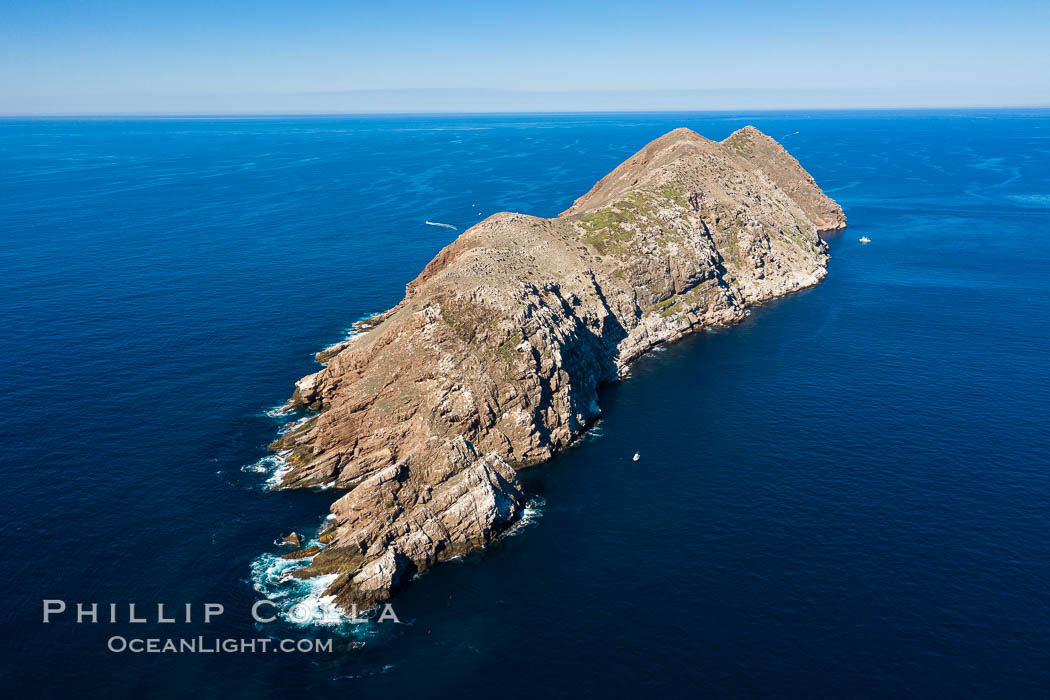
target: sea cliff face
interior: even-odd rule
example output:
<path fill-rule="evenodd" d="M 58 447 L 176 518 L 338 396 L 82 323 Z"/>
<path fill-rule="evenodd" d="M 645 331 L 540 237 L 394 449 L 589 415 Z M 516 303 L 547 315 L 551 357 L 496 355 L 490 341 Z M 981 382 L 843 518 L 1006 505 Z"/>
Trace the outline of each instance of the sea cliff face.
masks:
<path fill-rule="evenodd" d="M 749 126 L 719 143 L 679 128 L 651 143 L 609 174 L 555 219 L 508 213 L 495 214 L 462 234 L 435 257 L 407 287 L 403 302 L 361 325 L 362 334 L 317 356 L 327 366 L 297 383 L 291 404 L 317 411 L 317 415 L 272 445 L 289 463 L 279 488 L 333 486 L 346 492 L 332 505 L 330 525 L 319 537 L 323 547 L 296 576 L 338 575 L 327 591 L 342 605 L 368 606 L 382 600 L 414 573 L 487 544 L 520 517 L 525 501 L 515 470 L 547 459 L 579 437 L 600 415 L 597 387 L 622 377 L 630 363 L 653 347 L 699 329 L 739 322 L 749 306 L 819 283 L 826 274 L 827 248 L 819 234 L 845 227 L 843 212 L 778 143 Z"/>

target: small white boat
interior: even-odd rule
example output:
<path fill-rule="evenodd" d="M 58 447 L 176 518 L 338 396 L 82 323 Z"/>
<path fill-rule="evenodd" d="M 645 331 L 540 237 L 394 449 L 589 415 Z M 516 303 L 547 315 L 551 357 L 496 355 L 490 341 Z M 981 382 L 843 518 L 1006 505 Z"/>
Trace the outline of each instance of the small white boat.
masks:
<path fill-rule="evenodd" d="M 638 461 L 640 460 L 640 454 L 636 452 L 633 457 L 633 461 L 637 462 Z"/>
<path fill-rule="evenodd" d="M 859 237 L 859 242 L 863 244 L 867 244 L 871 242 L 870 238 L 865 237 L 861 237 L 860 239 Z"/>

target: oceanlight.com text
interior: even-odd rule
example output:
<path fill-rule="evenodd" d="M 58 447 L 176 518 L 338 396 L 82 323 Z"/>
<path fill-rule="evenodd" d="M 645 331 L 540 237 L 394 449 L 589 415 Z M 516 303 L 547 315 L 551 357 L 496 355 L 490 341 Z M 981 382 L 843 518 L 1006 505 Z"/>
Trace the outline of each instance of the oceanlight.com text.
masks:
<path fill-rule="evenodd" d="M 128 638 L 117 635 L 109 638 L 107 645 L 109 652 L 138 654 L 145 653 L 323 653 L 331 653 L 333 649 L 333 639 L 287 639 L 253 638 L 206 638 L 202 636 L 187 638 Z"/>

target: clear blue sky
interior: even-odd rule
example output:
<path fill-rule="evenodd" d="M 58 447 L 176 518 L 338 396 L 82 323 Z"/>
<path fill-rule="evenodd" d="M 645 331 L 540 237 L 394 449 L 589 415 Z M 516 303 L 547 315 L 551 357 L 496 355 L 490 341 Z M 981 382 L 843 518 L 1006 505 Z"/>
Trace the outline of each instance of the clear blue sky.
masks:
<path fill-rule="evenodd" d="M 0 113 L 157 113 L 389 111 L 609 108 L 740 108 L 1050 104 L 1050 0 L 829 2 L 766 0 L 715 3 L 672 0 L 421 2 L 182 0 L 0 0 Z"/>

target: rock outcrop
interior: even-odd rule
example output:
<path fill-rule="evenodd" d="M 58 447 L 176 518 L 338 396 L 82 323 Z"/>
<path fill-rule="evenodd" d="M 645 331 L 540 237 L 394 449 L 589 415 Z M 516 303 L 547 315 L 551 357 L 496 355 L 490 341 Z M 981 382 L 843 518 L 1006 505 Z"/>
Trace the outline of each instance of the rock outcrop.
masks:
<path fill-rule="evenodd" d="M 520 517 L 525 500 L 514 470 L 546 460 L 579 437 L 599 416 L 597 388 L 622 376 L 631 362 L 652 348 L 704 327 L 737 323 L 749 306 L 820 283 L 826 273 L 827 247 L 819 234 L 845 227 L 843 212 L 779 144 L 750 126 L 717 143 L 680 128 L 652 142 L 605 177 L 556 219 L 499 213 L 470 228 L 437 255 L 407 287 L 403 302 L 366 322 L 360 335 L 319 355 L 325 368 L 298 381 L 291 403 L 318 414 L 273 444 L 289 463 L 280 488 L 331 486 L 347 492 L 332 505 L 330 525 L 319 537 L 322 548 L 296 576 L 338 575 L 327 591 L 343 606 L 376 604 L 414 573 L 485 545 Z"/>

